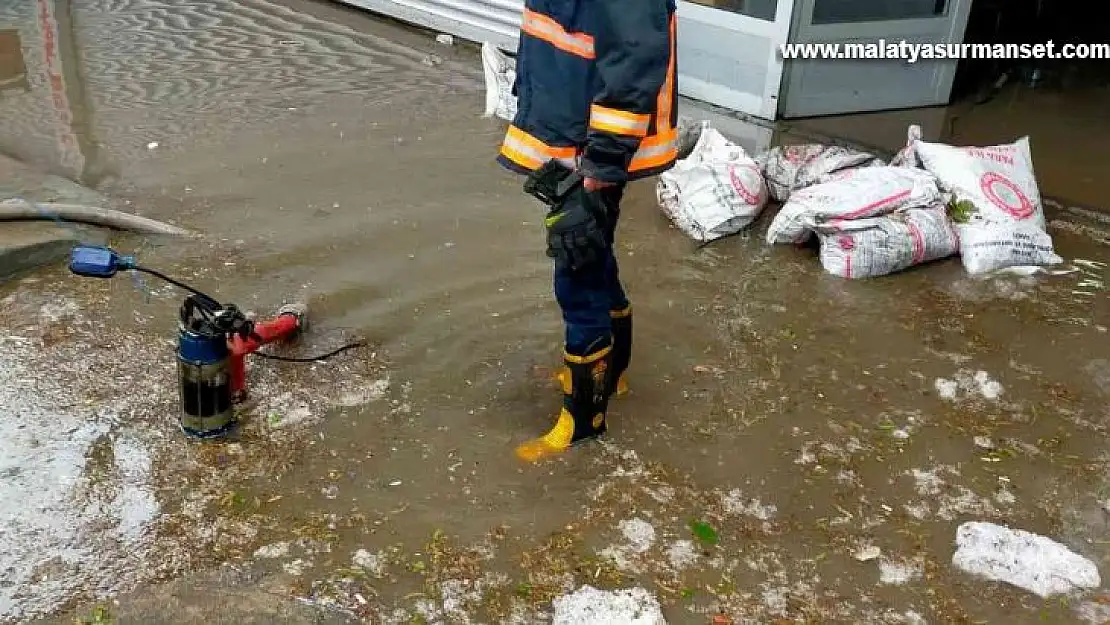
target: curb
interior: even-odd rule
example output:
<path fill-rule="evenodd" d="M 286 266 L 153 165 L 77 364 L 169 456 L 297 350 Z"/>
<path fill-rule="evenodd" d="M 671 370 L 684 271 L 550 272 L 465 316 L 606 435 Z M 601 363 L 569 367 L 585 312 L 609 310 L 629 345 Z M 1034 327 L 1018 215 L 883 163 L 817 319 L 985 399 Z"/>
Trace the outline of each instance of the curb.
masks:
<path fill-rule="evenodd" d="M 51 224 L 12 222 L 4 225 L 0 230 L 0 285 L 24 273 L 45 265 L 51 264 L 65 257 L 71 248 L 79 239 L 78 234 Z"/>

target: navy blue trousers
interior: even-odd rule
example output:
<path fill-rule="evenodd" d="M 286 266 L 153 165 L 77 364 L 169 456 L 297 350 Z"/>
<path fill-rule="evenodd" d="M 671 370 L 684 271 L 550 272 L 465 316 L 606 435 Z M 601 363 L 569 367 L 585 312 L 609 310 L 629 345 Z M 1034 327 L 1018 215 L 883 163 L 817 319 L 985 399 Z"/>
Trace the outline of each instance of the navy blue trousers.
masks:
<path fill-rule="evenodd" d="M 626 309 L 630 304 L 619 278 L 618 264 L 614 252 L 615 233 L 620 211 L 619 207 L 624 191 L 624 184 L 602 189 L 603 200 L 611 212 L 610 226 L 606 234 L 607 246 L 604 261 L 590 268 L 574 271 L 556 267 L 554 274 L 554 293 L 561 310 L 565 326 L 565 349 L 570 355 L 585 356 L 612 344 L 610 311 Z"/>

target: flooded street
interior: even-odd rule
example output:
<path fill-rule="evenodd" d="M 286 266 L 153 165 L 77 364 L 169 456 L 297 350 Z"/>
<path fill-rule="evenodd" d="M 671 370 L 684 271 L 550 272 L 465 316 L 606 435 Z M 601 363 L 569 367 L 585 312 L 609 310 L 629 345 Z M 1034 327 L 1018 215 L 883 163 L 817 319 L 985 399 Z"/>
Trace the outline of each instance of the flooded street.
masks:
<path fill-rule="evenodd" d="M 1070 273 L 969 278 L 955 258 L 881 279 L 850 282 L 824 273 L 813 251 L 764 245 L 770 210 L 752 232 L 699 248 L 666 222 L 649 181 L 630 188 L 619 235 L 622 275 L 638 314 L 629 395 L 611 403 L 609 436 L 537 467 L 520 464 L 513 446 L 547 429 L 560 403 L 553 380 L 563 334 L 542 242 L 541 210 L 494 161 L 504 125 L 479 116 L 485 91 L 477 51 L 324 3 L 256 0 L 0 0 L 0 31 L 17 30 L 27 83 L 0 90 L 0 152 L 95 188 L 128 210 L 199 232 L 200 238 L 164 241 L 117 235 L 111 243 L 146 264 L 265 317 L 289 300 L 308 301 L 312 326 L 304 350 L 316 354 L 356 336 L 371 344 L 317 364 L 252 361 L 252 410 L 235 440 L 190 442 L 177 431 L 173 338 L 182 294 L 150 279 L 79 280 L 61 267 L 44 269 L 0 289 L 0 446 L 0 623 L 97 623 L 551 623 L 554 599 L 586 584 L 602 589 L 642 587 L 658 598 L 668 623 L 1110 623 L 1110 594 L 1104 584 L 1049 598 L 970 575 L 952 565 L 960 523 L 986 521 L 1051 537 L 1110 572 L 1110 306 L 1106 246 L 1056 221 L 1050 231 Z"/>

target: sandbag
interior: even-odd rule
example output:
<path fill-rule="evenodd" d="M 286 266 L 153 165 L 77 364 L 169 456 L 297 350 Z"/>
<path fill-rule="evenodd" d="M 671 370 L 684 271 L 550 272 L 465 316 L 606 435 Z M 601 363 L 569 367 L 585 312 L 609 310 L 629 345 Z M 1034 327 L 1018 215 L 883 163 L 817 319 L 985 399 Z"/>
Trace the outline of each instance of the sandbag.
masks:
<path fill-rule="evenodd" d="M 901 167 L 875 166 L 866 168 L 845 170 L 824 176 L 822 182 L 795 192 L 775 217 L 769 227 L 766 237 L 767 244 L 799 244 L 808 240 L 816 228 L 843 221 L 880 216 L 900 210 L 933 206 L 942 200 L 934 177 L 926 171 Z"/>
<path fill-rule="evenodd" d="M 490 117 L 495 116 L 510 122 L 514 119 L 517 109 L 517 98 L 512 91 L 515 80 L 515 60 L 503 52 L 492 43 L 484 42 L 481 48 L 481 58 L 486 89 L 485 107 L 483 117 Z"/>
<path fill-rule="evenodd" d="M 913 142 L 915 153 L 925 168 L 935 176 L 941 189 L 951 194 L 956 202 L 967 200 L 973 205 L 979 219 L 991 222 L 1029 224 L 1044 231 L 1045 223 L 1042 201 L 1034 173 L 1028 136 L 1013 143 L 983 147 L 959 147 L 917 140 Z"/>
<path fill-rule="evenodd" d="M 1028 137 L 1023 137 L 1013 143 L 983 147 L 959 147 L 914 140 L 914 150 L 924 167 L 935 175 L 941 188 L 951 195 L 950 213 L 956 223 L 961 239 L 961 255 L 965 269 L 969 274 L 979 274 L 1015 266 L 1039 266 L 1059 264 L 1064 260 L 1055 253 L 1051 237 L 1047 234 L 1042 201 L 1035 176 Z"/>
<path fill-rule="evenodd" d="M 767 202 L 767 193 L 759 167 L 741 146 L 733 143 L 716 130 L 703 123 L 701 133 L 689 157 L 678 161 L 671 169 L 660 174 L 657 184 L 657 197 L 660 207 L 676 227 L 695 240 L 707 242 L 738 232 L 756 220 Z"/>
<path fill-rule="evenodd" d="M 939 203 L 925 208 L 912 208 L 879 217 L 830 223 L 817 229 L 821 247 L 820 260 L 823 267 L 828 273 L 850 279 L 870 278 L 891 274 L 913 266 L 945 258 L 957 254 L 959 247 L 959 237 L 948 217 L 945 204 Z"/>
<path fill-rule="evenodd" d="M 981 274 L 1010 267 L 1055 265 L 1064 262 L 1062 257 L 1056 254 L 1051 236 L 1045 231 L 1031 225 L 979 222 L 956 225 L 961 241 L 960 252 L 963 266 L 969 274 Z"/>
<path fill-rule="evenodd" d="M 822 176 L 847 168 L 883 165 L 883 161 L 871 154 L 845 147 L 815 144 L 777 146 L 759 155 L 755 159 L 760 166 L 769 190 L 770 198 L 780 202 L 787 201 L 793 192 L 818 183 Z"/>

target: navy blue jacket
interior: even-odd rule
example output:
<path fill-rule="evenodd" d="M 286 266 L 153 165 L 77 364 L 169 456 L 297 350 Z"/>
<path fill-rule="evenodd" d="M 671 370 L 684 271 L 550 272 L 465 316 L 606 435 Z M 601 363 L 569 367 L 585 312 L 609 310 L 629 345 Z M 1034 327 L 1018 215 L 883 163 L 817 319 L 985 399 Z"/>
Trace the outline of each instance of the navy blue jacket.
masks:
<path fill-rule="evenodd" d="M 677 104 L 675 0 L 525 0 L 513 93 L 518 97 L 518 111 L 502 145 L 498 161 L 515 172 L 527 173 L 553 158 L 579 168 L 583 175 L 612 183 L 647 177 L 670 168 L 677 157 Z"/>

